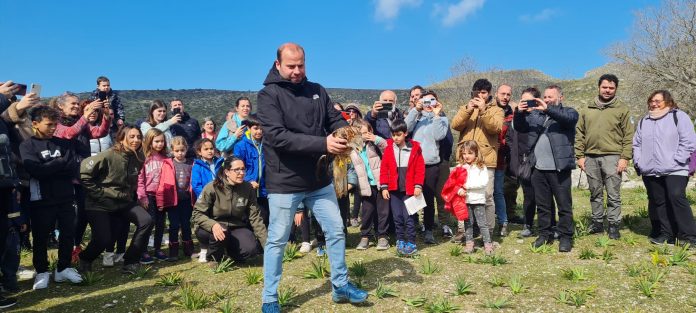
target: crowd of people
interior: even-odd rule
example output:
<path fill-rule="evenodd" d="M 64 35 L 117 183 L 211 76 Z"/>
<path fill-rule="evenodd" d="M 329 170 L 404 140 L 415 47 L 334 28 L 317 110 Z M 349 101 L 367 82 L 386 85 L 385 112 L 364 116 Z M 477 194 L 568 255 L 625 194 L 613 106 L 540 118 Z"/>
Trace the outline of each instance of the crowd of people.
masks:
<path fill-rule="evenodd" d="M 329 256 L 333 301 L 362 303 L 368 294 L 348 281 L 345 257 L 347 227 L 359 227 L 357 250 L 389 250 L 392 244 L 401 257 L 418 254 L 417 241 L 429 246 L 448 240 L 472 254 L 477 248 L 476 238 L 481 237 L 483 254 L 494 254 L 497 238 L 509 236 L 509 223 L 523 224 L 519 237 L 536 237 L 535 248 L 559 240 L 558 251 L 572 251 L 574 230 L 571 172 L 577 166 L 587 174 L 592 212 L 591 234 L 605 232 L 612 239 L 620 238 L 622 174 L 631 162 L 644 181 L 652 230 L 648 240 L 656 244 L 680 242 L 696 245 L 696 225 L 685 193 L 688 180 L 696 165 L 692 156 L 696 148 L 696 133 L 690 117 L 678 107 L 668 90 L 656 90 L 647 97 L 646 112 L 634 120 L 627 104 L 616 96 L 620 80 L 613 74 L 602 75 L 597 82 L 598 93 L 589 106 L 578 110 L 565 104 L 562 87 L 526 88 L 513 103 L 513 87 L 505 83 L 495 87 L 483 77 L 473 84 L 469 102 L 448 104 L 459 109 L 448 117 L 436 92 L 416 85 L 408 91 L 408 107 L 400 108 L 396 92 L 385 89 L 367 111 L 361 112 L 359 104 L 332 103 L 323 86 L 306 80 L 304 48 L 290 42 L 281 46 L 258 97 L 255 114 L 250 98 L 238 97 L 219 130 L 212 117 L 205 117 L 203 127 L 187 111 L 183 100 L 153 100 L 147 116 L 129 124 L 120 98 L 107 77 L 98 77 L 95 91 L 86 100 L 67 92 L 46 102 L 33 92 L 23 94 L 20 85 L 8 80 L 0 85 L 0 119 L 1 198 L 0 231 L 3 294 L 18 292 L 19 244 L 31 248 L 35 290 L 48 288 L 52 275 L 55 282 L 79 283 L 100 257 L 104 268 L 120 263 L 122 273 L 135 273 L 142 264 L 191 258 L 214 265 L 226 258 L 241 262 L 262 254 L 264 267 L 263 312 L 279 312 L 277 288 L 282 274 L 283 251 L 289 240 L 298 243 L 301 252 Z M 58 263 L 50 273 L 47 251 L 52 241 L 57 241 Z M 335 135 L 346 128 L 355 133 L 356 140 Z M 516 199 L 520 186 L 524 200 L 518 216 Z M 0 308 L 16 304 L 13 298 L 1 297 Z M 426 205 L 414 206 L 412 199 L 422 201 Z M 91 234 L 85 246 L 87 225 Z M 163 244 L 167 232 L 168 248 Z"/>

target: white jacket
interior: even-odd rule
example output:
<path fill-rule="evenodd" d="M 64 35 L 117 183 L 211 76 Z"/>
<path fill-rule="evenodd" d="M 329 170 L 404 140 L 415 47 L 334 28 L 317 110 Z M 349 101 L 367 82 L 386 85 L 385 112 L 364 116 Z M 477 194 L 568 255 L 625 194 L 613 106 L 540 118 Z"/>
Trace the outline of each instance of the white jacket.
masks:
<path fill-rule="evenodd" d="M 481 169 L 478 166 L 465 164 L 464 166 L 467 170 L 467 178 L 465 186 L 466 190 L 466 204 L 486 204 L 486 189 L 488 182 L 488 174 L 487 167 L 484 165 Z"/>

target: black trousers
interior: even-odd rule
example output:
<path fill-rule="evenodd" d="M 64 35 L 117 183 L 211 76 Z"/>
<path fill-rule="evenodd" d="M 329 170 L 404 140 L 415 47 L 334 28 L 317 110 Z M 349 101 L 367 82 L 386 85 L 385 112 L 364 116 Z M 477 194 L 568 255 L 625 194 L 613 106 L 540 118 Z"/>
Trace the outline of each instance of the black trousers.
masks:
<path fill-rule="evenodd" d="M 8 220 L 7 216 L 9 208 L 14 207 L 16 201 L 14 193 L 12 188 L 0 188 L 0 225 L 4 225 L 6 227 L 0 227 L 0 255 L 3 255 L 5 247 L 6 239 L 8 235 Z"/>
<path fill-rule="evenodd" d="M 693 214 L 685 192 L 688 181 L 688 176 L 669 175 L 660 177 L 650 176 L 643 176 L 643 180 L 645 185 L 648 196 L 648 211 L 653 229 L 652 234 L 664 234 L 681 239 L 692 241 L 696 240 L 696 224 L 694 220 Z"/>
<path fill-rule="evenodd" d="M 134 264 L 138 262 L 143 252 L 147 250 L 148 236 L 153 226 L 153 222 L 149 213 L 143 208 L 139 206 L 134 206 L 129 208 L 124 208 L 111 212 L 104 211 L 86 210 L 86 216 L 92 231 L 91 239 L 86 248 L 80 254 L 80 259 L 90 262 L 94 261 L 108 246 L 113 244 L 116 239 L 114 236 L 119 231 L 113 231 L 120 229 L 125 221 L 135 224 L 136 228 L 130 245 L 126 251 L 124 257 L 124 265 Z"/>
<path fill-rule="evenodd" d="M 554 199 L 558 209 L 558 213 L 559 219 L 557 225 L 557 230 L 560 236 L 572 238 L 574 231 L 574 225 L 572 207 L 571 182 L 571 170 L 557 171 L 543 171 L 535 169 L 532 174 L 531 180 L 538 212 L 538 224 L 540 235 L 552 238 L 553 234 L 554 206 Z"/>
<path fill-rule="evenodd" d="M 85 203 L 86 193 L 84 188 L 80 185 L 75 185 L 75 201 L 77 210 L 75 217 L 75 229 L 74 246 L 80 246 L 82 243 L 84 235 L 86 231 L 87 225 L 87 220 L 85 214 Z"/>
<path fill-rule="evenodd" d="M 362 197 L 359 188 L 358 189 L 356 185 L 355 187 L 351 192 L 353 195 L 353 204 L 350 215 L 351 218 L 358 218 L 360 212 L 362 201 Z"/>
<path fill-rule="evenodd" d="M 122 220 L 113 223 L 114 227 L 112 230 L 112 243 L 108 245 L 105 250 L 106 252 L 125 253 L 126 249 L 126 245 L 128 237 L 130 230 L 130 222 L 127 220 Z"/>
<path fill-rule="evenodd" d="M 435 208 L 435 194 L 438 181 L 440 168 L 439 167 L 439 163 L 425 166 L 425 179 L 423 189 L 423 195 L 425 198 L 426 206 L 423 210 L 424 217 L 423 218 L 425 229 L 428 231 L 432 231 L 434 226 Z"/>
<path fill-rule="evenodd" d="M 212 233 L 209 232 L 204 230 L 200 227 L 196 227 L 195 234 L 196 237 L 199 243 L 200 249 L 208 249 L 209 247 L 210 242 L 212 238 Z"/>
<path fill-rule="evenodd" d="M 166 209 L 160 210 L 157 208 L 155 195 L 148 195 L 148 208 L 147 210 L 151 217 L 153 222 L 154 234 L 153 243 L 154 241 L 154 249 L 155 253 L 161 251 L 163 237 L 165 229 L 166 215 Z M 146 238 L 150 238 L 152 227 L 146 234 Z"/>
<path fill-rule="evenodd" d="M 75 208 L 72 202 L 65 202 L 63 203 L 53 204 L 46 206 L 32 206 L 30 209 L 30 216 L 32 221 L 33 253 L 33 264 L 37 273 L 43 273 L 48 271 L 49 262 L 47 252 L 47 247 L 50 233 L 56 224 L 60 233 L 58 248 L 58 259 L 57 270 L 61 271 L 71 265 L 71 256 L 74 242 L 75 226 Z"/>
<path fill-rule="evenodd" d="M 240 228 L 232 228 L 228 227 L 225 231 L 225 239 L 221 241 L 216 240 L 211 232 L 209 235 L 210 241 L 207 256 L 208 261 L 221 261 L 225 254 L 235 261 L 242 261 L 257 255 L 262 250 L 254 234 L 250 229 L 242 227 Z"/>
<path fill-rule="evenodd" d="M 388 220 L 390 207 L 389 206 L 389 200 L 384 200 L 381 193 L 376 186 L 371 186 L 371 193 L 370 197 L 362 196 L 361 232 L 361 237 L 368 237 L 370 233 L 370 230 L 374 228 L 375 235 L 386 238 L 388 230 Z"/>

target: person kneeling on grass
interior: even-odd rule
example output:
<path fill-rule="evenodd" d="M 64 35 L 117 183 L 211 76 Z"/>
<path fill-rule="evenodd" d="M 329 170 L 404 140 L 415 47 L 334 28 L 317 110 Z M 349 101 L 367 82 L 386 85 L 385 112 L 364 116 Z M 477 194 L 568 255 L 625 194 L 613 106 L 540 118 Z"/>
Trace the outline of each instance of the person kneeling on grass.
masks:
<path fill-rule="evenodd" d="M 38 106 L 30 114 L 34 136 L 20 144 L 20 153 L 25 169 L 31 177 L 28 199 L 26 206 L 30 213 L 32 223 L 33 249 L 33 264 L 37 273 L 33 286 L 34 290 L 47 288 L 50 277 L 47 251 L 48 237 L 51 230 L 56 224 L 60 232 L 58 252 L 58 262 L 54 278 L 56 282 L 69 281 L 73 283 L 82 283 L 82 277 L 75 269 L 70 267 L 75 227 L 75 210 L 73 206 L 75 191 L 73 183 L 77 181 L 78 165 L 77 156 L 72 141 L 59 138 L 53 136 L 60 116 L 58 111 L 48 106 Z"/>
<path fill-rule="evenodd" d="M 253 257 L 261 251 L 261 245 L 266 244 L 267 232 L 257 202 L 256 191 L 249 182 L 244 182 L 245 170 L 244 162 L 236 157 L 227 157 L 218 171 L 213 182 L 207 184 L 204 188 L 196 202 L 193 214 L 193 221 L 201 230 L 212 233 L 207 255 L 212 267 L 222 260 L 225 253 L 235 261 L 241 261 Z"/>

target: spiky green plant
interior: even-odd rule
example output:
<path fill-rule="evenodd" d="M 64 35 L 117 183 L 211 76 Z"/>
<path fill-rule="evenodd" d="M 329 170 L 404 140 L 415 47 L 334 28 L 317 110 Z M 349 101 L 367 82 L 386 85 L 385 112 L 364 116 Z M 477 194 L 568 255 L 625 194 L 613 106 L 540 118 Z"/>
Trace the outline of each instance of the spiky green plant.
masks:
<path fill-rule="evenodd" d="M 329 264 L 326 256 L 325 256 L 311 262 L 311 269 L 307 270 L 304 274 L 304 278 L 309 279 L 320 279 L 328 277 L 330 274 Z"/>
<path fill-rule="evenodd" d="M 455 282 L 455 289 L 454 293 L 457 295 L 465 295 L 472 294 L 473 292 L 473 285 L 462 277 L 458 276 Z"/>
<path fill-rule="evenodd" d="M 139 266 L 135 272 L 134 274 L 130 275 L 130 278 L 136 280 L 145 278 L 145 277 L 151 272 L 152 268 L 151 266 Z"/>
<path fill-rule="evenodd" d="M 664 280 L 668 273 L 668 269 L 657 268 L 654 268 L 650 269 L 646 276 L 646 278 L 650 281 L 654 283 L 656 283 L 660 282 Z"/>
<path fill-rule="evenodd" d="M 210 269 L 213 273 L 217 274 L 221 273 L 225 273 L 233 270 L 233 266 L 234 262 L 231 258 L 223 257 L 221 261 L 217 263 L 214 267 Z"/>
<path fill-rule="evenodd" d="M 449 313 L 454 312 L 460 310 L 460 307 L 456 305 L 451 302 L 446 298 L 442 297 L 438 297 L 429 305 L 425 309 L 427 313 Z"/>
<path fill-rule="evenodd" d="M 611 252 L 609 248 L 607 248 L 603 251 L 602 256 L 602 261 L 603 259 L 606 263 L 610 263 L 612 260 L 616 259 L 613 253 L 614 252 Z"/>
<path fill-rule="evenodd" d="M 573 290 L 571 289 L 567 289 L 560 292 L 556 299 L 560 303 L 571 305 L 579 308 L 580 307 L 586 304 L 588 298 L 594 295 L 594 287 L 589 287 L 591 288 Z"/>
<path fill-rule="evenodd" d="M 421 273 L 425 275 L 430 275 L 438 273 L 441 271 L 441 267 L 437 264 L 431 261 L 430 258 L 425 258 L 423 262 L 421 262 Z"/>
<path fill-rule="evenodd" d="M 543 244 L 537 247 L 535 247 L 534 243 L 531 243 L 530 246 L 530 251 L 534 253 L 541 254 L 548 254 L 552 252 L 553 252 L 553 250 L 552 246 L 545 244 Z"/>
<path fill-rule="evenodd" d="M 54 253 L 48 253 L 48 259 L 49 263 L 48 268 L 49 273 L 54 272 L 57 268 L 58 262 L 58 258 L 56 254 Z"/>
<path fill-rule="evenodd" d="M 212 302 L 210 298 L 204 293 L 195 289 L 192 285 L 186 284 L 181 286 L 180 292 L 178 300 L 173 302 L 174 305 L 190 311 L 199 310 L 206 308 Z"/>
<path fill-rule="evenodd" d="M 299 251 L 299 247 L 296 244 L 292 243 L 288 243 L 285 248 L 283 256 L 283 262 L 289 262 L 295 259 L 299 258 L 303 256 Z"/>
<path fill-rule="evenodd" d="M 248 286 L 249 285 L 255 285 L 261 283 L 263 280 L 263 274 L 260 270 L 248 269 L 244 274 L 245 280 Z"/>
<path fill-rule="evenodd" d="M 689 251 L 690 245 L 687 243 L 678 248 L 674 250 L 673 254 L 669 257 L 669 264 L 673 266 L 678 265 L 679 265 L 683 266 L 688 264 L 689 260 L 689 259 L 693 254 Z"/>
<path fill-rule="evenodd" d="M 495 254 L 497 255 L 489 255 L 482 257 L 484 258 L 479 259 L 477 263 L 488 264 L 495 266 L 503 265 L 508 263 L 507 259 L 500 255 Z"/>
<path fill-rule="evenodd" d="M 602 235 L 595 240 L 595 246 L 598 247 L 602 248 L 606 248 L 613 244 L 608 236 L 604 235 Z"/>
<path fill-rule="evenodd" d="M 630 246 L 634 246 L 638 245 L 638 243 L 637 239 L 633 236 L 629 235 L 626 235 L 622 237 L 622 241 L 626 244 Z"/>
<path fill-rule="evenodd" d="M 488 282 L 491 286 L 492 287 L 501 287 L 505 286 L 505 281 L 502 277 L 498 276 L 495 276 L 488 280 Z"/>
<path fill-rule="evenodd" d="M 482 303 L 484 308 L 495 309 L 500 309 L 507 308 L 511 306 L 510 299 L 506 297 L 501 297 L 503 298 L 497 298 L 486 300 Z"/>
<path fill-rule="evenodd" d="M 215 290 L 212 295 L 212 300 L 215 302 L 219 302 L 226 299 L 229 299 L 231 295 L 231 291 L 229 289 L 225 288 L 220 290 Z"/>
<path fill-rule="evenodd" d="M 643 274 L 645 267 L 641 264 L 628 264 L 630 265 L 626 265 L 626 272 L 629 277 L 637 277 Z"/>
<path fill-rule="evenodd" d="M 228 300 L 224 302 L 222 306 L 218 308 L 218 312 L 221 313 L 229 313 L 238 312 L 237 308 L 233 305 L 233 301 L 232 300 Z"/>
<path fill-rule="evenodd" d="M 297 291 L 295 287 L 288 287 L 284 288 L 279 288 L 278 291 L 278 300 L 279 304 L 281 307 L 285 307 L 294 306 L 294 302 L 297 296 Z"/>
<path fill-rule="evenodd" d="M 579 258 L 583 260 L 588 260 L 597 258 L 598 256 L 594 251 L 589 248 L 582 248 L 579 255 Z"/>
<path fill-rule="evenodd" d="M 163 275 L 161 275 L 158 280 L 155 284 L 157 286 L 176 286 L 180 285 L 183 281 L 183 276 L 178 272 L 174 272 Z"/>
<path fill-rule="evenodd" d="M 78 285 L 85 286 L 91 286 L 103 280 L 104 276 L 97 273 L 93 271 L 89 271 L 81 274 L 83 279 L 82 282 L 78 283 Z"/>
<path fill-rule="evenodd" d="M 518 275 L 514 275 L 509 278 L 507 285 L 511 288 L 510 289 L 513 295 L 516 295 L 521 293 L 525 291 L 527 288 L 522 281 L 522 277 Z"/>
<path fill-rule="evenodd" d="M 452 247 L 451 247 L 449 251 L 451 257 L 452 256 L 457 257 L 461 255 L 463 252 L 463 250 L 461 246 L 460 245 L 456 245 Z"/>
<path fill-rule="evenodd" d="M 579 267 L 574 267 L 570 268 L 566 268 L 562 270 L 562 276 L 567 279 L 574 282 L 583 281 L 587 279 L 584 269 Z"/>
<path fill-rule="evenodd" d="M 391 287 L 384 284 L 380 281 L 378 279 L 378 284 L 376 289 L 375 290 L 375 296 L 379 299 L 383 299 L 387 297 L 398 297 L 398 293 Z"/>
<path fill-rule="evenodd" d="M 657 282 L 654 282 L 649 279 L 645 278 L 640 278 L 637 283 L 637 287 L 640 292 L 644 295 L 650 298 L 655 298 L 656 294 L 657 284 Z"/>
<path fill-rule="evenodd" d="M 648 210 L 646 206 L 641 206 L 637 208 L 635 212 L 637 216 L 638 216 L 641 218 L 648 218 L 649 216 Z"/>
<path fill-rule="evenodd" d="M 424 306 L 427 302 L 427 299 L 423 297 L 417 296 L 419 297 L 407 298 L 402 298 L 401 300 L 405 302 L 405 304 L 411 307 L 420 307 Z"/>

